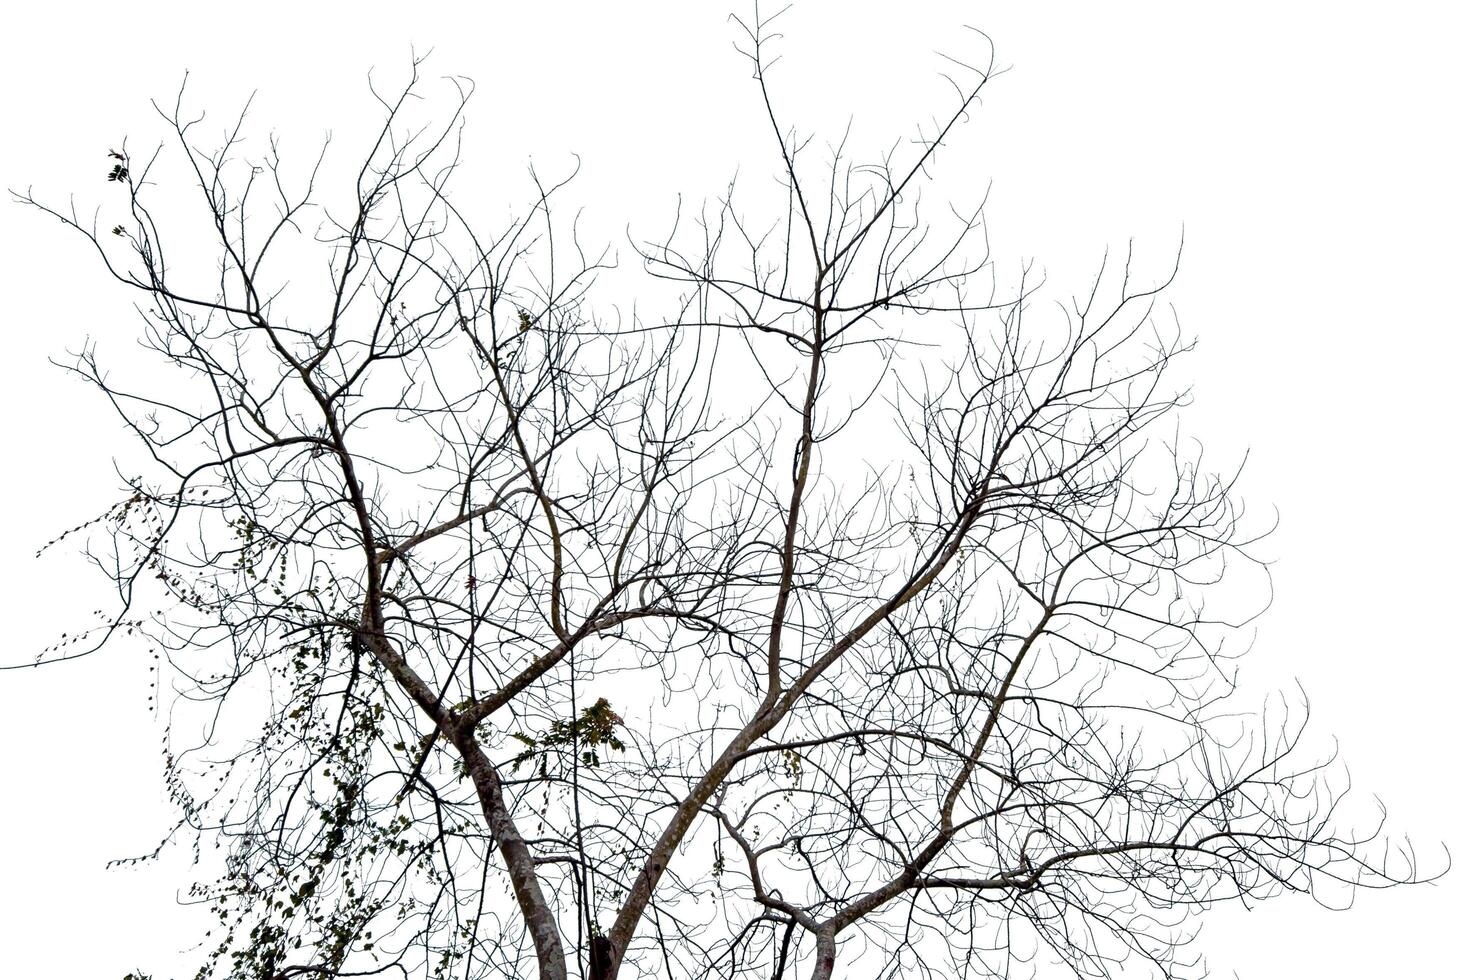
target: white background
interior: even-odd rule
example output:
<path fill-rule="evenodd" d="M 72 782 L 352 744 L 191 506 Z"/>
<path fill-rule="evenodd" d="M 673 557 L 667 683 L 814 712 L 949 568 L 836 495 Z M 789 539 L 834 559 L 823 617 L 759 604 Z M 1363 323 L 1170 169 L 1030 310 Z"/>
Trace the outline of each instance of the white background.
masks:
<path fill-rule="evenodd" d="M 991 186 L 990 227 L 997 254 L 1035 259 L 1060 294 L 1081 288 L 1107 245 L 1136 247 L 1158 269 L 1186 233 L 1182 272 L 1170 296 L 1200 348 L 1186 366 L 1197 393 L 1186 424 L 1222 460 L 1251 452 L 1243 493 L 1260 516 L 1277 509 L 1275 598 L 1243 680 L 1258 687 L 1302 684 L 1314 702 L 1313 749 L 1336 736 L 1358 795 L 1377 794 L 1433 863 L 1443 840 L 1462 846 L 1462 782 L 1457 776 L 1459 530 L 1457 366 L 1462 344 L 1456 289 L 1462 262 L 1457 39 L 1462 20 L 1446 3 L 903 3 L 805 0 L 785 18 L 784 60 L 772 80 L 800 127 L 833 139 L 851 115 L 863 147 L 882 147 L 945 104 L 934 51 L 978 51 L 965 22 L 993 36 L 1004 74 L 939 167 L 940 186 L 974 202 Z M 434 49 L 426 73 L 471 75 L 480 88 L 470 113 L 474 200 L 522 203 L 524 165 L 561 173 L 577 151 L 585 167 L 573 198 L 588 206 L 592 229 L 622 247 L 626 222 L 645 232 L 662 230 L 678 193 L 697 203 L 740 170 L 746 180 L 770 173 L 764 122 L 722 5 L 698 2 L 483 2 L 467 4 L 28 4 L 5 15 L 1 184 L 89 207 L 112 199 L 105 151 L 129 135 L 134 152 L 162 137 L 146 100 L 171 98 L 188 69 L 193 103 L 226 113 L 257 88 L 254 123 L 305 155 L 327 129 L 345 143 L 373 118 L 364 78 L 373 66 L 387 85 L 400 78 L 411 49 Z M 75 664 L 0 677 L 0 976 L 117 978 L 136 964 L 165 972 L 202 919 L 174 902 L 188 872 L 186 851 L 144 870 L 104 871 L 106 860 L 150 851 L 168 824 L 141 654 L 121 647 Z M 45 362 L 91 337 L 119 351 L 136 329 L 126 295 L 105 283 L 95 259 L 54 223 L 9 203 L 0 206 L 4 399 L 3 660 L 25 661 L 97 606 L 98 582 L 74 556 L 31 557 L 44 540 L 103 509 L 118 495 L 110 461 L 125 437 L 96 397 Z M 1462 870 L 1436 885 L 1361 896 L 1352 911 L 1328 914 L 1297 898 L 1213 913 L 1201 941 L 1216 976 L 1448 976 L 1462 901 Z"/>

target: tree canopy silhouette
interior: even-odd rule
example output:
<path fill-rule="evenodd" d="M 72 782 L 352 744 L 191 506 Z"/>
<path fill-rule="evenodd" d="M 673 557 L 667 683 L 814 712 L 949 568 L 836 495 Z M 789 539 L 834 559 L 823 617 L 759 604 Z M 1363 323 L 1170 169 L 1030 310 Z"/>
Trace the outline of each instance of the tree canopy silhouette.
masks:
<path fill-rule="evenodd" d="M 169 789 L 180 819 L 168 839 L 221 844 L 220 874 L 189 892 L 218 917 L 198 977 L 443 977 L 1009 976 L 1052 955 L 1082 976 L 1194 973 L 1190 916 L 1213 903 L 1301 890 L 1323 897 L 1423 878 L 1409 850 L 1339 822 L 1330 766 L 1297 750 L 1304 703 L 1238 697 L 1234 670 L 1268 586 L 1232 477 L 1212 472 L 1175 424 L 1186 394 L 1169 369 L 1192 347 L 1158 303 L 1173 270 L 1146 279 L 1129 256 L 1104 261 L 1084 295 L 1045 304 L 1030 269 L 996 275 L 980 209 L 943 211 L 924 203 L 942 149 L 993 77 L 993 55 L 950 62 L 955 96 L 938 121 L 876 161 L 851 161 L 840 144 L 821 156 L 780 117 L 770 83 L 770 19 L 742 23 L 744 51 L 779 166 L 780 208 L 760 215 L 733 192 L 677 219 L 663 239 L 633 242 L 646 298 L 629 316 L 595 300 L 612 254 L 590 247 L 560 210 L 567 182 L 539 179 L 523 215 L 485 226 L 459 210 L 453 190 L 471 169 L 458 140 L 471 87 L 456 82 L 444 120 L 415 122 L 419 75 L 388 99 L 374 143 L 339 184 L 329 150 L 299 173 L 247 140 L 244 114 L 218 145 L 204 145 L 182 100 L 164 112 L 171 143 L 153 156 L 112 149 L 105 223 L 23 196 L 88 238 L 110 275 L 138 292 L 142 345 L 171 372 L 118 377 L 89 346 L 69 367 L 98 390 L 147 453 L 118 504 L 76 531 L 115 583 L 121 611 L 41 656 L 70 659 L 131 633 L 154 651 Z M 192 183 L 193 227 L 170 198 L 180 172 Z"/>

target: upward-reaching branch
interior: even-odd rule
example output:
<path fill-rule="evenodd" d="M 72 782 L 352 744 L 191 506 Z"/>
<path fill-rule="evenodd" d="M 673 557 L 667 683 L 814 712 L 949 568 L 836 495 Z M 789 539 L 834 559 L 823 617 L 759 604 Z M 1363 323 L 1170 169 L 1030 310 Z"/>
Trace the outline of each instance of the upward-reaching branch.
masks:
<path fill-rule="evenodd" d="M 222 877 L 189 893 L 218 917 L 218 939 L 199 977 L 402 975 L 553 978 L 682 977 L 883 975 L 914 958 L 950 975 L 1000 974 L 1038 945 L 1082 975 L 1105 976 L 1134 955 L 1162 976 L 1182 973 L 1186 915 L 1217 900 L 1424 879 L 1409 851 L 1342 832 L 1323 769 L 1296 754 L 1302 709 L 1238 710 L 1233 660 L 1269 584 L 1229 478 L 1211 475 L 1174 426 L 1186 396 L 1170 369 L 1192 346 L 1155 309 L 1171 270 L 1145 285 L 1130 254 L 1065 306 L 1040 304 L 1031 272 L 996 280 L 979 208 L 934 223 L 925 203 L 936 160 L 995 72 L 962 64 L 952 108 L 908 151 L 860 165 L 843 138 L 816 180 L 806 141 L 781 121 L 769 81 L 773 17 L 741 24 L 776 154 L 779 218 L 761 224 L 740 186 L 637 250 L 648 273 L 623 319 L 591 304 L 612 261 L 557 217 L 566 187 L 528 175 L 529 213 L 481 233 L 453 202 L 468 85 L 456 83 L 445 125 L 416 124 L 419 61 L 398 96 L 377 96 L 384 123 L 344 176 L 353 196 L 337 220 L 317 202 L 335 161 L 323 152 L 301 182 L 285 178 L 274 142 L 255 160 L 242 113 L 216 148 L 202 146 L 180 100 L 165 114 L 174 154 L 143 161 L 112 151 L 113 236 L 63 210 L 36 205 L 87 238 L 111 276 L 144 295 L 142 343 L 169 372 L 123 383 L 89 347 L 70 368 L 100 391 L 145 452 L 119 503 L 80 529 L 114 579 L 122 612 L 51 657 L 131 634 L 146 636 L 173 690 L 164 763 L 180 826 L 230 845 Z M 153 216 L 181 175 L 206 223 L 201 246 Z M 856 969 L 837 961 L 849 933 L 861 939 Z M 311 292 L 307 257 L 325 266 Z"/>

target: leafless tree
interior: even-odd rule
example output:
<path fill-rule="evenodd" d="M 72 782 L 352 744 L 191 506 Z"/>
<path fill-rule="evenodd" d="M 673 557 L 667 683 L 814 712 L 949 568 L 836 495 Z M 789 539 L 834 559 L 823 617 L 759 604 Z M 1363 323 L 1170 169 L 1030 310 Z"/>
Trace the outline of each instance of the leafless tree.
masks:
<path fill-rule="evenodd" d="M 147 453 L 119 503 L 75 533 L 116 584 L 121 609 L 38 659 L 79 657 L 126 633 L 148 638 L 167 737 L 167 783 L 180 818 L 167 840 L 222 844 L 219 875 L 189 893 L 217 915 L 216 942 L 198 977 L 657 977 L 1009 976 L 1054 955 L 1080 975 L 1201 972 L 1187 923 L 1211 902 L 1409 882 L 1424 876 L 1407 849 L 1338 825 L 1331 769 L 1296 752 L 1303 702 L 1244 703 L 1234 691 L 1234 666 L 1268 586 L 1231 479 L 1211 474 L 1174 424 L 1186 396 L 1169 369 L 1190 347 L 1158 302 L 1171 273 L 1145 280 L 1128 257 L 1105 262 L 1086 294 L 1043 306 L 1029 269 L 995 275 L 980 214 L 923 205 L 939 151 L 981 97 L 994 60 L 950 62 L 955 98 L 942 117 L 880 160 L 853 163 L 838 144 L 821 157 L 780 118 L 768 83 L 770 20 L 744 23 L 744 51 L 780 162 L 781 214 L 758 220 L 729 191 L 635 251 L 662 315 L 619 315 L 589 301 L 612 263 L 560 215 L 565 183 L 537 178 L 527 213 L 486 230 L 454 206 L 466 83 L 444 122 L 413 124 L 419 77 L 381 104 L 385 119 L 341 206 L 329 149 L 303 171 L 246 142 L 243 113 L 220 145 L 203 145 L 182 98 L 161 112 L 171 136 L 155 155 L 113 150 L 106 220 L 21 197 L 86 237 L 111 275 L 137 292 L 144 348 L 173 370 L 116 379 L 89 346 L 68 366 L 106 398 Z M 193 186 L 191 217 L 169 196 L 183 174 Z"/>

